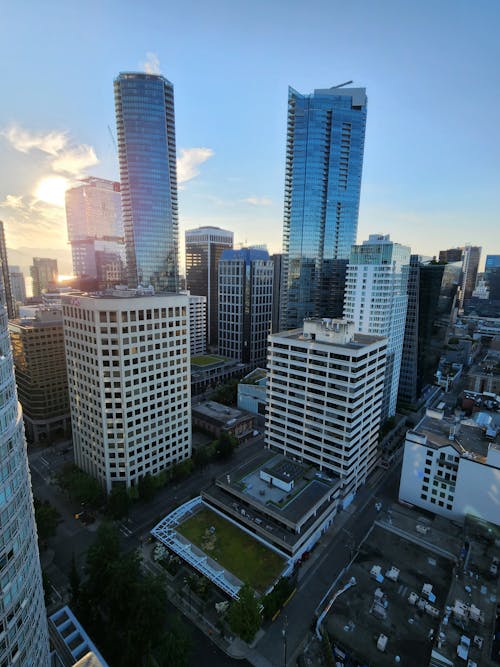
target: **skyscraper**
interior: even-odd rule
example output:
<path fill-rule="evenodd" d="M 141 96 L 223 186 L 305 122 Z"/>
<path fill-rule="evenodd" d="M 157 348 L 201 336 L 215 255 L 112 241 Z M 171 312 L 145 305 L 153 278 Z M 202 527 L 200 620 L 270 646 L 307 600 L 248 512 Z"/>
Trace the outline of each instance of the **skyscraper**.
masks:
<path fill-rule="evenodd" d="M 5 297 L 5 306 L 6 306 L 9 320 L 15 316 L 15 306 L 12 295 L 10 276 L 7 253 L 3 222 L 0 220 L 0 271 Z"/>
<path fill-rule="evenodd" d="M 426 384 L 432 384 L 435 372 L 439 361 L 440 351 L 432 342 L 436 318 L 438 314 L 438 306 L 445 264 L 425 261 L 418 255 L 411 255 L 408 279 L 408 302 L 398 394 L 398 399 L 409 404 L 416 404 Z"/>
<path fill-rule="evenodd" d="M 374 234 L 360 245 L 353 245 L 347 270 L 344 316 L 355 323 L 356 331 L 368 334 L 375 334 L 387 337 L 387 358 L 382 409 L 382 422 L 395 414 L 404 337 L 408 296 L 407 291 L 408 272 L 410 260 L 410 248 L 391 241 L 389 235 L 380 235 Z"/>
<path fill-rule="evenodd" d="M 365 88 L 345 88 L 341 86 L 315 90 L 313 94 L 303 95 L 289 88 L 283 244 L 284 262 L 281 316 L 283 329 L 301 326 L 303 318 L 311 316 L 330 316 L 332 275 L 337 271 L 335 260 L 348 259 L 351 247 L 356 242 L 367 107 Z"/>
<path fill-rule="evenodd" d="M 126 246 L 128 283 L 130 287 L 153 285 L 155 290 L 176 292 L 178 288 L 178 215 L 174 96 L 173 85 L 161 75 L 126 72 L 119 75 L 114 82 L 115 101 L 123 218 Z"/>
<path fill-rule="evenodd" d="M 76 277 L 96 278 L 103 287 L 110 286 L 111 280 L 106 268 L 114 257 L 114 264 L 121 265 L 121 269 L 118 273 L 116 282 L 123 282 L 122 274 L 125 268 L 125 251 L 123 225 L 121 207 L 120 183 L 100 178 L 90 177 L 83 180 L 80 185 L 66 191 L 65 195 L 68 236 L 72 252 L 73 272 Z M 103 255 L 106 255 L 107 261 L 103 261 Z"/>
<path fill-rule="evenodd" d="M 24 275 L 19 266 L 9 265 L 9 273 L 13 300 L 14 304 L 19 303 L 24 303 L 26 300 L 26 294 L 25 279 Z"/>
<path fill-rule="evenodd" d="M 17 398 L 10 342 L 8 333 L 2 272 L 0 272 L 0 480 L 0 564 L 1 572 L 0 619 L 0 665 L 18 665 L 34 667 L 48 667 L 50 663 L 47 626 L 32 497 L 21 410 Z"/>
<path fill-rule="evenodd" d="M 482 248 L 470 245 L 466 245 L 463 250 L 462 265 L 462 288 L 459 305 L 462 309 L 464 300 L 471 298 L 473 292 L 475 287 Z"/>
<path fill-rule="evenodd" d="M 265 363 L 267 352 L 267 340 L 271 327 L 274 265 L 266 250 L 250 248 L 237 250 L 225 250 L 222 254 L 219 265 L 219 354 L 247 364 L 257 365 Z"/>
<path fill-rule="evenodd" d="M 33 257 L 33 264 L 30 268 L 30 274 L 32 278 L 32 291 L 34 297 L 41 297 L 43 291 L 48 291 L 53 284 L 57 283 L 58 277 L 58 267 L 56 259 Z"/>
<path fill-rule="evenodd" d="M 188 290 L 194 295 L 207 296 L 207 320 L 208 344 L 213 346 L 217 345 L 218 337 L 218 282 L 219 260 L 224 250 L 233 248 L 233 232 L 214 227 L 202 227 L 186 231 L 185 236 L 186 285 Z"/>

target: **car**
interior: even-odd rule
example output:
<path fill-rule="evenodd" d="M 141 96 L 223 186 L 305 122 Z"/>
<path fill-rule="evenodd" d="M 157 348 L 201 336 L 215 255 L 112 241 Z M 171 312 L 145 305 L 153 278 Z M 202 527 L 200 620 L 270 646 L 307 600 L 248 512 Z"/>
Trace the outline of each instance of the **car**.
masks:
<path fill-rule="evenodd" d="M 382 503 L 380 502 L 376 502 L 375 504 L 375 508 L 377 512 L 380 512 L 382 508 Z"/>

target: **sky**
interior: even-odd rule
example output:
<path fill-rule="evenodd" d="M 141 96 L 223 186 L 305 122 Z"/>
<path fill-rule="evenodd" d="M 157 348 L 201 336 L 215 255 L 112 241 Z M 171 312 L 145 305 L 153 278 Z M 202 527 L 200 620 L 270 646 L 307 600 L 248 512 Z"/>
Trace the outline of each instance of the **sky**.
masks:
<path fill-rule="evenodd" d="M 119 180 L 112 80 L 121 71 L 159 71 L 174 84 L 178 159 L 180 244 L 182 262 L 185 229 L 212 224 L 234 231 L 236 245 L 266 244 L 272 253 L 281 250 L 288 85 L 305 94 L 350 80 L 368 90 L 368 112 L 358 234 L 359 243 L 371 233 L 390 233 L 393 240 L 411 246 L 412 252 L 434 256 L 442 249 L 470 243 L 483 246 L 483 254 L 500 254 L 500 5 L 498 1 L 314 0 L 253 0 L 171 1 L 89 0 L 80 3 L 55 0 L 3 0 L 0 27 L 0 217 L 4 222 L 10 261 L 26 270 L 33 254 L 59 258 L 59 273 L 72 273 L 63 202 L 65 188 L 86 174 Z"/>

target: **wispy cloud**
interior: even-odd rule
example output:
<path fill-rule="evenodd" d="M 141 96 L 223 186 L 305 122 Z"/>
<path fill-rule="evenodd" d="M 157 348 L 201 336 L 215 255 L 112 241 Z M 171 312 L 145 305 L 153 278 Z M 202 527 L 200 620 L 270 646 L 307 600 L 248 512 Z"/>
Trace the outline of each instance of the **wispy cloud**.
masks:
<path fill-rule="evenodd" d="M 263 196 L 260 197 L 256 196 L 252 196 L 240 200 L 244 203 L 247 203 L 254 206 L 267 206 L 272 205 L 273 202 L 271 198 Z"/>
<path fill-rule="evenodd" d="M 55 172 L 64 173 L 77 177 L 83 175 L 86 169 L 100 163 L 93 147 L 82 144 L 60 152 L 52 163 L 52 168 Z"/>
<path fill-rule="evenodd" d="M 160 62 L 157 54 L 153 52 L 147 52 L 145 61 L 140 63 L 140 67 L 148 74 L 161 74 L 160 66 Z"/>
<path fill-rule="evenodd" d="M 213 156 L 214 152 L 211 148 L 203 147 L 195 147 L 193 148 L 181 149 L 180 154 L 177 159 L 177 171 L 178 183 L 182 184 L 192 179 L 199 174 L 199 166 Z"/>
<path fill-rule="evenodd" d="M 96 165 L 99 161 L 93 147 L 85 144 L 77 144 L 71 141 L 66 131 L 51 131 L 43 133 L 30 131 L 16 124 L 12 124 L 0 132 L 0 135 L 6 138 L 13 148 L 22 153 L 28 153 L 34 150 L 38 150 L 52 157 L 50 164 L 53 171 L 77 178 L 81 177 L 87 168 Z"/>
<path fill-rule="evenodd" d="M 63 131 L 51 131 L 43 133 L 32 132 L 21 127 L 16 124 L 12 124 L 0 132 L 9 142 L 15 149 L 23 153 L 27 153 L 34 149 L 37 149 L 50 155 L 56 156 L 68 143 L 67 133 Z"/>
<path fill-rule="evenodd" d="M 24 207 L 23 196 L 7 195 L 4 201 L 0 202 L 0 207 L 14 209 L 21 209 Z"/>

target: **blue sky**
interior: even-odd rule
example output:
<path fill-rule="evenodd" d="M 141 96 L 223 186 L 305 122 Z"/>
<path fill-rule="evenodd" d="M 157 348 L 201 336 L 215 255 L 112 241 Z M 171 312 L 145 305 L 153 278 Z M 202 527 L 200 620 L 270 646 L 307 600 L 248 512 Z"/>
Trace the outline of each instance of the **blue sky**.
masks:
<path fill-rule="evenodd" d="M 390 233 L 394 240 L 410 245 L 413 251 L 433 255 L 443 248 L 470 242 L 483 246 L 483 253 L 500 253 L 500 74 L 500 4 L 497 0 L 420 2 L 388 1 L 282 1 L 142 2 L 93 0 L 83 3 L 23 1 L 5 1 L 0 26 L 0 70 L 2 85 L 0 112 L 0 218 L 5 221 L 9 249 L 32 248 L 66 257 L 59 271 L 70 272 L 63 207 L 56 204 L 62 184 L 84 174 L 118 178 L 118 163 L 108 127 L 115 133 L 112 78 L 120 71 L 143 69 L 145 61 L 159 68 L 175 85 L 177 147 L 181 159 L 180 224 L 182 249 L 185 229 L 210 223 L 234 230 L 237 243 L 267 243 L 271 251 L 281 250 L 287 93 L 288 84 L 304 93 L 351 79 L 359 86 L 366 86 L 369 102 L 358 241 L 375 232 Z"/>

